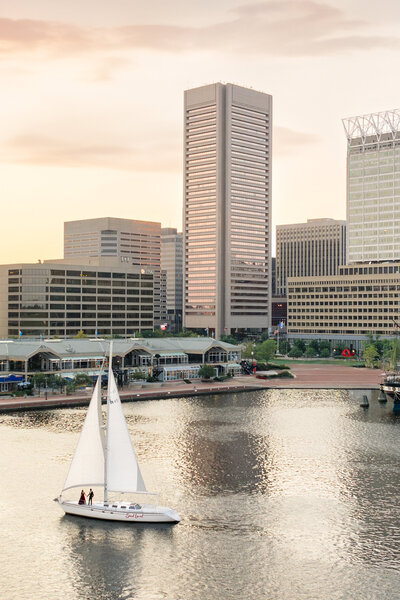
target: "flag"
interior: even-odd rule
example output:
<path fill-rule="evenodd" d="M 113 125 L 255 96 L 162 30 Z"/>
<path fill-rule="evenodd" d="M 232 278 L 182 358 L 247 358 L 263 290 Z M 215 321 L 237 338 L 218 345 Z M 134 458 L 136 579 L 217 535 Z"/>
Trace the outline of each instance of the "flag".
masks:
<path fill-rule="evenodd" d="M 21 338 L 22 334 L 22 332 L 20 329 L 19 331 L 19 335 Z"/>
<path fill-rule="evenodd" d="M 279 324 L 279 327 L 282 329 L 284 327 L 284 323 L 282 320 Z"/>
<path fill-rule="evenodd" d="M 160 330 L 165 331 L 168 327 L 168 323 L 162 323 L 160 326 Z"/>

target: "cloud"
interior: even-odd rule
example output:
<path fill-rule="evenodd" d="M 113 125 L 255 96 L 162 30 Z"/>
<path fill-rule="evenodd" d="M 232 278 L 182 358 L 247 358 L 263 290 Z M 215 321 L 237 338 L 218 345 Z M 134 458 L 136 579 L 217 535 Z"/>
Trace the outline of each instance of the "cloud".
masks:
<path fill-rule="evenodd" d="M 143 141 L 134 146 L 91 143 L 82 144 L 76 141 L 64 140 L 33 134 L 16 136 L 6 141 L 3 145 L 0 154 L 0 162 L 46 166 L 70 167 L 77 168 L 90 167 L 134 171 L 175 172 L 181 169 L 181 146 L 178 139 L 167 135 L 165 140 Z"/>
<path fill-rule="evenodd" d="M 135 145 L 90 143 L 82 144 L 77 141 L 53 138 L 35 134 L 15 136 L 3 143 L 0 153 L 0 162 L 45 166 L 51 166 L 75 168 L 100 168 L 129 171 L 160 172 L 179 172 L 182 167 L 181 157 L 182 153 L 181 141 L 179 137 L 165 133 L 157 139 L 153 134 L 152 141 L 139 139 Z M 318 143 L 319 137 L 280 126 L 274 128 L 274 137 L 273 142 L 274 154 L 284 156 L 298 150 L 303 146 Z"/>
<path fill-rule="evenodd" d="M 273 130 L 273 150 L 275 155 L 282 156 L 290 155 L 297 151 L 302 147 L 312 145 L 317 143 L 322 139 L 318 136 L 313 134 L 297 131 L 284 127 L 276 126 Z"/>
<path fill-rule="evenodd" d="M 380 48 L 398 49 L 400 39 L 381 35 L 371 35 L 369 29 L 372 24 L 362 20 L 353 18 L 344 11 L 327 3 L 310 0 L 266 0 L 258 3 L 245 5 L 228 11 L 225 18 L 216 23 L 204 26 L 183 26 L 152 24 L 144 25 L 132 24 L 121 27 L 91 29 L 63 23 L 29 20 L 0 19 L 0 54 L 37 51 L 54 57 L 77 54 L 104 53 L 125 50 L 143 49 L 176 53 L 184 53 L 192 51 L 247 53 L 270 57 L 287 56 L 321 56 Z"/>

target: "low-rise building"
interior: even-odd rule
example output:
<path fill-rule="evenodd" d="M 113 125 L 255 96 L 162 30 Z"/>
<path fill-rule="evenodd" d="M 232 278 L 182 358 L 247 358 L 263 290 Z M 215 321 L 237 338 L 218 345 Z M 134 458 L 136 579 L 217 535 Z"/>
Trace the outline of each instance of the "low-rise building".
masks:
<path fill-rule="evenodd" d="M 326 277 L 303 277 L 289 278 L 287 286 L 288 293 L 287 320 L 288 337 L 313 337 L 359 341 L 371 334 L 390 336 L 394 333 L 393 319 L 399 321 L 400 299 L 400 262 L 390 263 L 368 264 L 364 263 L 340 266 L 338 275 Z"/>
<path fill-rule="evenodd" d="M 199 371 L 202 365 L 209 364 L 214 365 L 216 376 L 228 373 L 238 374 L 241 370 L 240 364 L 241 354 L 241 347 L 208 338 L 188 338 L 145 338 L 117 339 L 113 340 L 113 367 L 121 381 L 127 382 L 135 377 L 135 373 L 142 373 L 144 377 L 152 374 L 161 381 L 170 381 L 199 378 Z M 0 341 L 0 391 L 7 391 L 17 382 L 25 381 L 33 374 L 39 372 L 49 375 L 60 375 L 69 380 L 79 373 L 85 373 L 93 378 L 97 377 L 105 357 L 109 354 L 110 340 L 83 338 L 82 339 L 6 340 Z"/>
<path fill-rule="evenodd" d="M 75 336 L 81 330 L 89 336 L 113 335 L 128 336 L 137 331 L 152 330 L 154 325 L 153 314 L 153 274 L 132 265 L 120 258 L 87 258 L 84 264 L 78 260 L 55 260 L 42 263 L 4 265 L 0 266 L 0 337 L 55 337 L 66 338 Z"/>

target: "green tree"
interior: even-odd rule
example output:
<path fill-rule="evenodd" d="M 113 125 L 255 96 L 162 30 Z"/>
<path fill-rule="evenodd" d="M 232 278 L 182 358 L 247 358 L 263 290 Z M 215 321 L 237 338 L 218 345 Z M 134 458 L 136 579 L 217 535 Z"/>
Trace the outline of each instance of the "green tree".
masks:
<path fill-rule="evenodd" d="M 315 339 L 313 339 L 309 342 L 307 350 L 309 348 L 313 349 L 314 353 L 314 356 L 317 356 L 320 352 L 320 345 L 319 340 Z"/>
<path fill-rule="evenodd" d="M 290 349 L 290 345 L 288 341 L 286 340 L 280 340 L 279 345 L 279 349 L 281 354 L 285 355 L 288 353 Z"/>
<path fill-rule="evenodd" d="M 323 358 L 329 358 L 331 353 L 329 348 L 328 348 L 325 347 L 320 350 L 320 357 Z"/>
<path fill-rule="evenodd" d="M 257 360 L 261 360 L 267 363 L 269 361 L 275 356 L 277 347 L 276 341 L 272 339 L 264 340 L 260 345 L 257 345 L 256 349 L 256 353 L 255 353 Z"/>
<path fill-rule="evenodd" d="M 251 359 L 255 350 L 255 346 L 252 342 L 248 342 L 244 344 L 244 347 L 242 351 L 242 357 L 244 358 Z"/>
<path fill-rule="evenodd" d="M 200 368 L 198 373 L 200 377 L 205 379 L 209 379 L 215 375 L 215 370 L 213 369 L 215 368 L 210 365 L 204 365 Z"/>
<path fill-rule="evenodd" d="M 221 341 L 231 344 L 236 345 L 237 343 L 236 339 L 231 335 L 229 336 L 225 335 L 221 335 Z"/>
<path fill-rule="evenodd" d="M 298 346 L 294 345 L 290 351 L 289 350 L 288 356 L 292 358 L 299 358 L 304 355 L 302 351 Z"/>
<path fill-rule="evenodd" d="M 303 355 L 306 349 L 306 345 L 305 342 L 301 339 L 295 339 L 294 342 L 294 346 L 299 349 L 300 349 Z"/>
<path fill-rule="evenodd" d="M 87 338 L 87 336 L 84 332 L 83 330 L 79 330 L 77 334 L 77 335 L 74 336 L 75 339 Z"/>
<path fill-rule="evenodd" d="M 37 372 L 31 376 L 31 382 L 33 383 L 34 387 L 38 389 L 38 393 L 40 397 L 40 394 L 41 388 L 46 385 L 47 380 L 47 376 L 43 373 Z"/>
<path fill-rule="evenodd" d="M 74 388 L 86 386 L 94 384 L 93 383 L 93 381 L 91 377 L 84 373 L 79 373 L 77 374 L 76 374 L 71 382 L 74 387 Z"/>
<path fill-rule="evenodd" d="M 315 348 L 310 345 L 306 348 L 305 355 L 308 358 L 313 358 L 317 356 L 317 352 Z"/>
<path fill-rule="evenodd" d="M 374 344 L 369 344 L 364 348 L 363 353 L 363 357 L 365 364 L 366 367 L 372 368 L 376 362 L 379 357 L 379 354 Z"/>

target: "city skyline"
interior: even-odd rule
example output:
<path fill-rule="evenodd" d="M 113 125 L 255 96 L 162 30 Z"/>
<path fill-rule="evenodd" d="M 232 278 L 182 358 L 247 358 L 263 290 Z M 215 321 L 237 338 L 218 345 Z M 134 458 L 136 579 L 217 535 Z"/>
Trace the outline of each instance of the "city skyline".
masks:
<path fill-rule="evenodd" d="M 363 3 L 359 0 L 320 2 L 266 2 L 226 1 L 197 7 L 177 1 L 167 4 L 152 2 L 148 6 L 120 1 L 111 7 L 105 3 L 69 3 L 67 7 L 40 0 L 33 6 L 21 0 L 3 10 L 0 21 L 1 72 L 3 84 L 3 125 L 0 139 L 3 215 L 0 231 L 0 257 L 2 263 L 62 256 L 62 223 L 69 220 L 109 216 L 162 222 L 163 227 L 176 227 L 181 231 L 183 134 L 183 90 L 218 81 L 235 83 L 274 95 L 273 191 L 272 226 L 321 217 L 346 218 L 346 142 L 341 119 L 354 115 L 396 108 L 400 84 L 392 77 L 391 68 L 400 47 L 396 31 L 400 16 L 400 7 L 391 1 Z"/>

